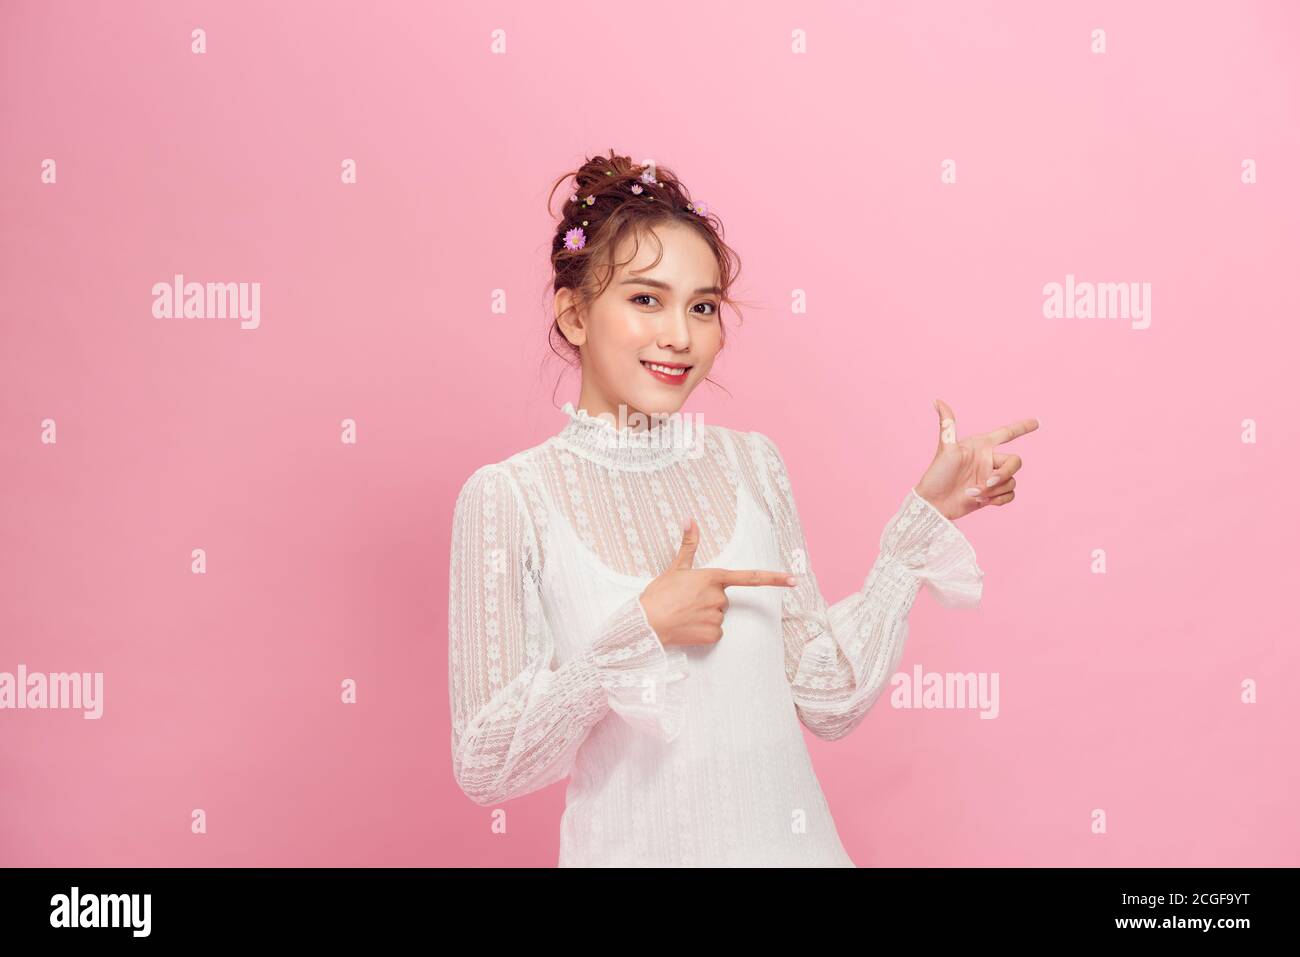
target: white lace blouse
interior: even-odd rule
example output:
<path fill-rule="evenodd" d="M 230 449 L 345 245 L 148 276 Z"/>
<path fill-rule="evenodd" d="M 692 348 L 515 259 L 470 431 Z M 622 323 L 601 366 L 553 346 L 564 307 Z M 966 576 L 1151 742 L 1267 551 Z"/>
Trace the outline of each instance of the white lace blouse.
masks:
<path fill-rule="evenodd" d="M 684 418 L 643 429 L 621 428 L 567 404 L 565 426 L 543 443 L 473 472 L 458 495 L 453 518 L 449 605 L 452 768 L 460 788 L 478 805 L 495 805 L 569 777 L 560 835 L 560 866 L 854 866 L 840 842 L 812 767 L 801 726 L 829 741 L 845 736 L 862 721 L 901 659 L 909 611 L 922 582 L 945 607 L 973 607 L 981 601 L 982 577 L 972 546 L 954 524 L 911 489 L 881 535 L 879 553 L 861 588 L 829 607 L 819 589 L 782 458 L 770 438 Z M 686 515 L 695 515 L 701 535 L 694 565 L 791 571 L 802 578 L 797 587 L 730 587 L 721 641 L 702 646 L 662 646 L 647 620 L 638 595 L 676 557 Z"/>

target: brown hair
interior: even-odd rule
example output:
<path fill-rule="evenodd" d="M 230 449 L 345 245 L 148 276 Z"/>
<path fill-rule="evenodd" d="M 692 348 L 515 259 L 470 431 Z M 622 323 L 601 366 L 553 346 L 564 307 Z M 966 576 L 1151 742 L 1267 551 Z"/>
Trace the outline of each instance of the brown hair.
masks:
<path fill-rule="evenodd" d="M 547 202 L 548 213 L 556 190 L 570 177 L 575 184 L 565 199 L 550 249 L 554 278 L 547 281 L 552 293 L 571 288 L 576 303 L 569 309 L 580 309 L 600 296 L 611 282 L 618 268 L 633 260 L 613 263 L 614 253 L 624 236 L 635 236 L 634 259 L 643 236 L 651 236 L 659 246 L 659 255 L 651 265 L 655 265 L 662 259 L 662 245 L 650 229 L 664 223 L 681 223 L 695 230 L 711 247 L 718 262 L 720 295 L 719 323 L 723 304 L 741 313 L 730 291 L 740 271 L 740 257 L 725 243 L 722 223 L 711 211 L 702 216 L 693 206 L 688 192 L 671 169 L 654 164 L 652 183 L 641 178 L 651 165 L 634 164 L 627 156 L 619 156 L 611 149 L 608 156 L 589 157 L 579 169 L 563 174 L 552 188 Z M 558 315 L 547 330 L 551 350 L 572 366 L 581 351 L 563 336 Z M 568 249 L 565 244 L 566 233 L 580 227 L 587 240 L 581 249 Z M 721 338 L 725 345 L 725 324 Z"/>

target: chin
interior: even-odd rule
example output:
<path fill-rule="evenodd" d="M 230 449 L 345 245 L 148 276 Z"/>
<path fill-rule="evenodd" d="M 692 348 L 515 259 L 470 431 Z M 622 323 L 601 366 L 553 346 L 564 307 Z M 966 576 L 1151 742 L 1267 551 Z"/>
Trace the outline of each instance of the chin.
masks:
<path fill-rule="evenodd" d="M 673 394 L 666 395 L 656 392 L 641 393 L 629 399 L 629 409 L 636 409 L 648 414 L 671 414 L 681 411 L 689 392 L 686 386 L 669 388 L 674 389 Z"/>

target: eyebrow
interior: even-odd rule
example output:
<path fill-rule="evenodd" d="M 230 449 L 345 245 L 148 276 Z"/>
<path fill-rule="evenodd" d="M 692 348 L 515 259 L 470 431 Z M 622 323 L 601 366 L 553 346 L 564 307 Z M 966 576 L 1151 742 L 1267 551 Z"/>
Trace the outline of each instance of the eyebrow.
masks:
<path fill-rule="evenodd" d="M 623 280 L 618 284 L 623 285 L 631 284 L 640 285 L 644 285 L 671 291 L 672 287 L 667 283 L 656 279 L 646 278 L 629 278 Z M 720 295 L 722 291 L 719 287 L 714 286 L 697 288 L 692 295 L 711 294 L 715 294 Z"/>

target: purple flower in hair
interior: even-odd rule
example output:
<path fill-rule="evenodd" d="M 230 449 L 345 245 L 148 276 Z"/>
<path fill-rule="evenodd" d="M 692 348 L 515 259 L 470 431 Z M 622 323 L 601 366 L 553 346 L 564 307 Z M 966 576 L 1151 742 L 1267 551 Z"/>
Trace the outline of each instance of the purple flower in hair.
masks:
<path fill-rule="evenodd" d="M 634 194 L 641 194 L 643 191 L 643 187 L 638 183 L 633 183 L 630 187 L 630 191 Z"/>
<path fill-rule="evenodd" d="M 564 238 L 564 248 L 571 250 L 575 250 L 582 249 L 586 243 L 586 238 L 584 230 L 580 227 L 574 227 L 566 232 Z"/>
<path fill-rule="evenodd" d="M 708 212 L 707 203 L 700 202 L 702 203 L 688 203 L 687 206 L 701 216 L 707 216 Z"/>
<path fill-rule="evenodd" d="M 658 185 L 654 175 L 653 169 L 648 168 L 640 175 L 641 182 L 652 185 Z"/>

